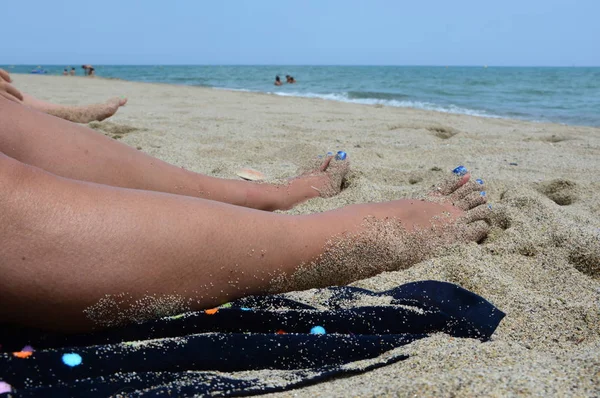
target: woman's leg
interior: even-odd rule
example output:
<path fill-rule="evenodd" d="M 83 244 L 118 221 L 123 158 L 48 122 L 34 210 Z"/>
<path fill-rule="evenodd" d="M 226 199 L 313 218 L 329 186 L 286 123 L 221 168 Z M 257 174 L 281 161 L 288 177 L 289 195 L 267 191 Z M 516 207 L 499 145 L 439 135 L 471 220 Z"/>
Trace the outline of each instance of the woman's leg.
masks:
<path fill-rule="evenodd" d="M 0 118 L 2 125 L 0 132 L 0 151 L 13 158 L 63 177 L 120 187 L 164 192 L 209 199 L 262 210 L 288 209 L 300 202 L 319 196 L 330 196 L 340 192 L 342 180 L 348 169 L 348 161 L 334 160 L 329 159 L 313 173 L 301 176 L 281 185 L 254 183 L 245 181 L 220 179 L 188 171 L 152 157 L 85 127 L 41 113 L 0 97 Z"/>
<path fill-rule="evenodd" d="M 118 188 L 63 178 L 0 154 L 0 276 L 0 320 L 62 330 L 86 330 L 193 309 L 207 308 L 241 296 L 344 283 L 384 271 L 406 267 L 431 255 L 437 247 L 458 242 L 481 240 L 487 233 L 486 206 L 474 207 L 486 201 L 465 176 L 443 186 L 436 203 L 422 200 L 402 200 L 385 203 L 358 205 L 310 216 L 294 216 L 264 212 L 197 198 L 147 191 Z"/>
<path fill-rule="evenodd" d="M 67 106 L 50 103 L 36 98 L 26 93 L 22 93 L 23 97 L 22 104 L 39 111 L 76 123 L 88 123 L 94 121 L 102 121 L 112 116 L 117 112 L 119 108 L 127 103 L 127 99 L 123 98 L 112 98 L 101 104 L 95 104 L 80 106 Z"/>
<path fill-rule="evenodd" d="M 95 104 L 84 106 L 67 106 L 59 105 L 40 100 L 28 94 L 20 92 L 10 85 L 12 91 L 11 100 L 15 101 L 34 109 L 70 121 L 78 123 L 88 123 L 92 121 L 101 121 L 115 114 L 120 107 L 126 105 L 127 99 L 112 98 L 103 104 Z M 0 69 L 0 82 L 11 83 L 12 79 L 7 71 Z"/>

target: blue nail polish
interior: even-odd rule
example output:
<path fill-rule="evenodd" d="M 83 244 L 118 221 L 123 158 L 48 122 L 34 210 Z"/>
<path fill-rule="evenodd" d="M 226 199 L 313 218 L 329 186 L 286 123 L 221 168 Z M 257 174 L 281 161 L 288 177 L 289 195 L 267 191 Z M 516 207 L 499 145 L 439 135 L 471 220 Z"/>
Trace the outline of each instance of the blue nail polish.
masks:
<path fill-rule="evenodd" d="M 455 174 L 459 176 L 464 176 L 468 172 L 466 168 L 463 166 L 458 166 L 453 170 L 451 171 Z"/>
<path fill-rule="evenodd" d="M 480 195 L 484 197 L 486 196 L 486 192 L 484 191 L 480 191 Z"/>
<path fill-rule="evenodd" d="M 476 179 L 476 183 L 477 183 L 481 185 L 485 184 L 483 183 L 485 182 L 481 179 Z"/>
<path fill-rule="evenodd" d="M 328 151 L 326 155 L 327 156 L 333 156 L 333 152 L 329 151 Z"/>
<path fill-rule="evenodd" d="M 320 159 L 323 158 L 323 155 L 318 155 L 319 160 Z"/>
<path fill-rule="evenodd" d="M 346 152 L 342 151 L 338 151 L 336 157 L 337 160 L 345 160 L 347 156 Z"/>
<path fill-rule="evenodd" d="M 488 204 L 488 208 L 491 210 L 492 209 L 492 205 L 490 204 Z"/>

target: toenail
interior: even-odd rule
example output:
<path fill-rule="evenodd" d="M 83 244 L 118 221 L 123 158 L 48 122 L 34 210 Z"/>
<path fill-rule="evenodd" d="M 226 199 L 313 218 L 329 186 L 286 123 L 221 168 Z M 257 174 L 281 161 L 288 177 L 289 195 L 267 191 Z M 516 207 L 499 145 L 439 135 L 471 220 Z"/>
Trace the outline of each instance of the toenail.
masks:
<path fill-rule="evenodd" d="M 334 155 L 333 152 L 329 151 L 328 151 L 326 155 L 327 156 L 333 156 Z"/>
<path fill-rule="evenodd" d="M 476 179 L 476 182 L 481 185 L 485 184 L 483 183 L 485 182 L 481 179 Z"/>
<path fill-rule="evenodd" d="M 337 160 L 345 160 L 347 156 L 346 152 L 342 151 L 338 151 L 336 157 Z"/>
<path fill-rule="evenodd" d="M 488 208 L 491 210 L 492 209 L 492 205 L 490 204 L 488 204 Z"/>
<path fill-rule="evenodd" d="M 464 176 L 469 171 L 463 166 L 458 166 L 453 170 L 451 171 L 455 174 L 459 176 Z"/>
<path fill-rule="evenodd" d="M 484 191 L 480 191 L 480 195 L 484 197 L 486 196 L 486 192 Z"/>

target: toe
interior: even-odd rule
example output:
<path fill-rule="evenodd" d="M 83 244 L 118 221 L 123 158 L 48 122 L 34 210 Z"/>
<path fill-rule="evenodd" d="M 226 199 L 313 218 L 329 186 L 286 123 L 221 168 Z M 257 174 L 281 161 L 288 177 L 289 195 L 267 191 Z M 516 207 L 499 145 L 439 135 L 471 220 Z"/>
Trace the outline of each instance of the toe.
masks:
<path fill-rule="evenodd" d="M 337 153 L 329 152 L 325 155 L 320 155 L 315 159 L 310 161 L 309 164 L 300 169 L 300 174 L 312 174 L 316 172 L 323 172 L 331 174 L 332 171 L 335 174 L 343 174 L 342 177 L 346 174 L 349 167 L 349 157 L 344 151 L 338 151 Z"/>
<path fill-rule="evenodd" d="M 488 235 L 490 227 L 485 221 L 480 220 L 466 225 L 465 227 L 464 234 L 465 241 L 471 241 L 478 242 L 484 239 Z"/>
<path fill-rule="evenodd" d="M 466 211 L 464 215 L 460 220 L 466 223 L 471 223 L 476 221 L 485 220 L 489 220 L 491 216 L 491 208 L 487 204 L 483 204 L 471 209 L 471 210 Z"/>
<path fill-rule="evenodd" d="M 340 192 L 342 188 L 343 182 L 350 169 L 350 164 L 349 159 L 345 153 L 344 154 L 343 159 L 340 155 L 341 150 L 336 156 L 330 159 L 326 172 L 329 176 L 331 180 L 332 185 L 337 194 Z"/>
<path fill-rule="evenodd" d="M 347 156 L 347 153 L 344 151 L 338 151 L 335 157 L 336 160 L 342 160 L 340 161 L 346 160 Z"/>
<path fill-rule="evenodd" d="M 312 159 L 305 162 L 304 163 L 299 170 L 299 174 L 304 174 L 317 172 L 321 172 L 325 171 L 328 167 L 331 160 L 333 156 L 331 152 L 326 153 L 328 154 L 321 154 Z"/>
<path fill-rule="evenodd" d="M 487 197 L 485 191 L 479 191 L 475 192 L 471 192 L 463 198 L 453 203 L 455 206 L 465 211 L 472 209 L 478 206 L 487 202 Z"/>
<path fill-rule="evenodd" d="M 327 171 L 339 175 L 341 179 L 346 175 L 349 170 L 350 163 L 349 158 L 345 152 L 339 151 L 336 156 L 332 158 L 328 164 Z M 344 154 L 342 155 L 339 154 Z"/>
<path fill-rule="evenodd" d="M 458 176 L 459 175 L 454 175 L 446 179 L 436 186 L 431 193 L 434 196 L 447 196 L 453 193 L 468 182 L 470 178 L 470 174 L 468 173 Z"/>
<path fill-rule="evenodd" d="M 319 167 L 319 171 L 323 172 L 327 170 L 331 162 L 334 158 L 333 156 L 329 155 L 327 155 L 321 163 Z"/>
<path fill-rule="evenodd" d="M 460 200 L 464 198 L 473 192 L 485 191 L 485 187 L 483 181 L 480 179 L 474 180 L 470 180 L 463 185 L 458 188 L 453 192 L 449 196 L 451 201 L 455 202 Z"/>

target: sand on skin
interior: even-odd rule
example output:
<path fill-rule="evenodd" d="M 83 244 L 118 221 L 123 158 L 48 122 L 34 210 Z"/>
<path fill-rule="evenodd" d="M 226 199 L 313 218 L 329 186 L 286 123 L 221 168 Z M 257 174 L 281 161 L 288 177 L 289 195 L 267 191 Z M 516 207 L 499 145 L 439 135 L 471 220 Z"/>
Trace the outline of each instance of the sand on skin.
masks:
<path fill-rule="evenodd" d="M 353 285 L 375 290 L 385 290 L 407 282 L 429 279 L 453 282 L 486 298 L 508 314 L 489 343 L 440 335 L 400 348 L 410 359 L 363 374 L 274 395 L 281 396 L 348 396 L 414 395 L 423 396 L 501 396 L 506 394 L 600 396 L 600 168 L 600 128 L 568 126 L 475 117 L 389 107 L 358 105 L 321 100 L 168 85 L 136 83 L 96 78 L 13 75 L 17 87 L 33 95 L 59 103 L 81 105 L 125 94 L 130 100 L 113 118 L 92 127 L 125 143 L 178 166 L 219 177 L 234 178 L 239 168 L 250 167 L 276 179 L 289 177 L 327 151 L 345 150 L 351 156 L 353 167 L 348 186 L 338 197 L 312 200 L 289 211 L 292 215 L 319 212 L 350 204 L 410 197 L 423 193 L 453 167 L 462 164 L 486 182 L 487 193 L 496 213 L 493 231 L 486 242 L 449 248 L 439 255 L 403 271 L 389 272 L 357 282 Z M 310 301 L 311 291 L 296 293 Z"/>

